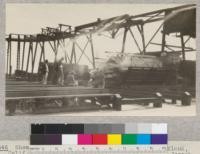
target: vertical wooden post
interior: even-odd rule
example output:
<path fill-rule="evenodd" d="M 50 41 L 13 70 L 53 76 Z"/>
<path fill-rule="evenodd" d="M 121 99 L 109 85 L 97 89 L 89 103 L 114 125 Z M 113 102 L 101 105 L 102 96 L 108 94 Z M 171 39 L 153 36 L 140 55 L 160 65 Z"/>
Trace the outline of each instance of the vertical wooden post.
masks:
<path fill-rule="evenodd" d="M 165 50 L 166 40 L 165 39 L 166 35 L 164 30 L 163 29 L 162 36 L 162 41 L 161 52 L 164 52 Z"/>
<path fill-rule="evenodd" d="M 92 34 L 91 33 L 89 37 L 90 41 L 89 39 L 91 47 L 92 57 L 93 68 L 97 67 L 95 66 L 95 62 L 94 49 L 92 38 Z"/>
<path fill-rule="evenodd" d="M 6 73 L 9 74 L 9 63 L 10 49 L 10 40 L 8 40 L 7 43 L 7 62 L 6 69 Z"/>
<path fill-rule="evenodd" d="M 20 68 L 20 35 L 18 35 L 17 48 L 17 56 L 16 63 L 17 61 L 16 68 L 18 71 Z"/>
<path fill-rule="evenodd" d="M 161 52 L 164 52 L 165 51 L 166 39 L 165 26 L 165 24 L 163 24 L 162 37 L 162 41 Z M 167 14 L 169 13 L 165 12 L 165 16 L 167 16 Z"/>
<path fill-rule="evenodd" d="M 76 47 L 74 42 L 74 61 L 75 65 L 77 62 L 76 51 Z"/>
<path fill-rule="evenodd" d="M 40 64 L 42 60 L 42 58 L 44 55 L 43 56 L 44 50 L 44 40 L 43 42 L 39 42 L 40 44 L 41 49 L 39 61 L 39 65 L 40 65 Z M 39 70 L 39 66 L 38 67 L 38 72 Z"/>
<path fill-rule="evenodd" d="M 23 70 L 24 64 L 25 50 L 26 41 L 25 40 L 25 34 L 24 37 L 23 45 L 22 58 L 22 63 L 21 70 Z"/>
<path fill-rule="evenodd" d="M 54 42 L 54 49 L 55 57 L 55 61 L 57 58 L 57 49 L 56 40 L 52 41 Z"/>
<path fill-rule="evenodd" d="M 127 26 L 124 30 L 123 40 L 122 44 L 122 48 L 121 53 L 124 53 L 125 49 L 126 38 L 128 29 Z"/>
<path fill-rule="evenodd" d="M 33 48 L 34 44 L 33 46 L 34 43 L 32 43 L 31 52 L 31 71 L 32 73 L 33 65 L 33 59 L 34 57 Z"/>
<path fill-rule="evenodd" d="M 182 53 L 182 57 L 184 61 L 185 59 L 185 48 L 184 37 L 182 33 L 181 34 L 181 41 Z"/>
<path fill-rule="evenodd" d="M 45 55 L 45 42 L 43 41 L 42 49 L 43 53 L 43 61 L 45 61 L 46 60 Z"/>
<path fill-rule="evenodd" d="M 73 41 L 72 45 L 72 49 L 71 54 L 70 61 L 71 65 L 73 63 L 74 53 L 75 47 L 75 43 Z"/>
<path fill-rule="evenodd" d="M 27 60 L 26 72 L 28 72 L 29 64 L 30 54 L 32 51 L 32 47 L 33 43 L 31 41 L 29 44 L 29 48 Z"/>
<path fill-rule="evenodd" d="M 34 55 L 32 63 L 32 74 L 34 70 L 35 61 L 37 52 L 38 42 L 36 42 L 35 48 Z"/>
<path fill-rule="evenodd" d="M 73 52 L 74 58 L 74 63 L 77 64 L 77 60 L 76 51 L 76 44 L 73 40 L 74 50 L 74 54 Z"/>
<path fill-rule="evenodd" d="M 56 51 L 57 53 L 58 54 L 60 42 L 59 38 L 57 41 Z M 63 42 L 65 45 L 64 39 Z"/>
<path fill-rule="evenodd" d="M 146 51 L 146 48 L 144 34 L 144 28 L 143 27 L 144 25 L 142 23 L 141 28 L 141 34 L 143 47 L 143 55 Z"/>
<path fill-rule="evenodd" d="M 12 60 L 12 46 L 11 41 L 12 37 L 10 33 L 9 38 L 10 41 L 9 44 L 10 48 L 9 46 L 10 53 L 9 57 L 10 55 L 9 59 L 10 57 L 9 64 L 9 75 L 13 74 L 12 73 L 12 62 L 11 64 Z"/>
<path fill-rule="evenodd" d="M 75 47 L 76 49 L 75 42 L 73 42 L 72 47 L 71 57 L 70 62 L 72 64 L 74 60 L 74 64 L 76 64 L 77 63 L 76 58 L 76 51 Z"/>
<path fill-rule="evenodd" d="M 39 64 L 41 63 L 43 53 L 42 49 L 42 45 L 40 41 L 41 52 L 40 53 Z"/>

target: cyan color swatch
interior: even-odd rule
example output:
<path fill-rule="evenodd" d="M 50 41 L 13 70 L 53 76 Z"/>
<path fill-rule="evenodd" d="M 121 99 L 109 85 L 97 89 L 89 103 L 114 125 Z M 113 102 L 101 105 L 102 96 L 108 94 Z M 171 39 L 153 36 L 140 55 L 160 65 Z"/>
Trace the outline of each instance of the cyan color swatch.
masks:
<path fill-rule="evenodd" d="M 137 144 L 151 144 L 151 135 L 149 134 L 137 134 Z"/>

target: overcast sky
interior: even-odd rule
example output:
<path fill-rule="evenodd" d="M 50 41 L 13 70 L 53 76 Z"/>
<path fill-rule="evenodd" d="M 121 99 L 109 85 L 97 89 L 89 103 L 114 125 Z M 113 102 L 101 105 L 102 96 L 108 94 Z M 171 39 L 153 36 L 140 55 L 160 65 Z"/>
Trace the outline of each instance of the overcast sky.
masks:
<path fill-rule="evenodd" d="M 7 4 L 6 9 L 6 34 L 12 33 L 31 34 L 41 33 L 41 28 L 50 27 L 57 27 L 59 23 L 75 26 L 95 21 L 99 18 L 104 19 L 125 14 L 133 15 L 165 8 L 174 7 L 182 4 L 171 4 L 173 5 L 166 4 L 162 4 L 153 5 L 149 4 L 145 5 L 135 4 Z M 109 56 L 104 52 L 107 51 L 120 52 L 122 44 L 122 35 L 115 39 L 110 39 L 100 36 L 94 35 L 94 41 L 95 57 L 104 58 Z M 157 27 L 162 23 L 158 22 L 153 24 L 145 25 L 145 37 L 147 43 Z M 126 51 L 130 53 L 138 52 L 137 48 L 129 34 L 128 34 L 127 38 Z M 50 47 L 46 47 L 46 57 L 49 61 L 54 62 L 53 53 Z M 71 49 L 71 44 L 70 42 L 68 48 L 64 49 L 60 48 L 60 52 L 59 57 L 63 57 L 63 51 Z M 84 47 L 85 39 L 81 37 L 78 41 L 81 47 Z M 12 59 L 14 69 L 15 67 L 15 62 L 16 52 L 13 51 Z M 161 43 L 161 35 L 158 35 L 153 42 Z M 168 41 L 175 42 L 179 45 L 180 41 L 173 37 L 171 40 L 171 37 Z M 149 50 L 160 50 L 160 47 L 151 46 Z M 133 31 L 136 37 L 139 38 L 139 34 L 136 29 L 133 28 Z M 188 59 L 195 59 L 195 54 L 189 54 Z M 91 53 L 89 45 L 86 52 L 90 58 Z M 90 64 L 84 59 L 80 62 L 83 64 Z M 195 45 L 194 41 L 188 42 L 193 46 Z M 15 44 L 12 50 L 16 49 Z M 76 52 L 80 54 L 80 51 Z M 36 61 L 38 58 L 36 56 Z"/>

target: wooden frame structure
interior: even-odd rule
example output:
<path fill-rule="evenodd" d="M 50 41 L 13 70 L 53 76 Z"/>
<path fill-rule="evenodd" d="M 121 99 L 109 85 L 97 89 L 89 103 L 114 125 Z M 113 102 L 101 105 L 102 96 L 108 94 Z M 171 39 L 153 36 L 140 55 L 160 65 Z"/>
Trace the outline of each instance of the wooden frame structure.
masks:
<path fill-rule="evenodd" d="M 140 54 L 145 54 L 148 50 L 148 45 L 152 44 L 161 46 L 161 52 L 164 52 L 166 48 L 172 51 L 178 51 L 182 53 L 184 60 L 185 58 L 185 52 L 194 51 L 195 49 L 185 46 L 185 45 L 191 37 L 189 36 L 187 40 L 184 40 L 184 34 L 180 33 L 181 42 L 181 46 L 174 46 L 166 44 L 166 36 L 165 27 L 163 26 L 168 15 L 174 11 L 181 12 L 179 11 L 190 9 L 195 9 L 196 5 L 184 5 L 181 6 L 154 11 L 137 15 L 130 15 L 126 14 L 124 15 L 102 20 L 98 18 L 97 21 L 72 28 L 72 26 L 63 24 L 59 24 L 57 28 L 48 27 L 42 28 L 42 32 L 38 34 L 34 35 L 18 34 L 10 34 L 6 37 L 7 45 L 7 62 L 6 73 L 10 75 L 12 74 L 12 53 L 13 55 L 12 46 L 13 42 L 17 42 L 16 70 L 22 70 L 28 72 L 30 69 L 33 74 L 35 67 L 36 59 L 36 55 L 40 53 L 39 63 L 45 60 L 45 54 L 47 54 L 45 50 L 46 46 L 49 45 L 54 53 L 56 59 L 58 52 L 58 47 L 65 47 L 65 41 L 70 40 L 73 42 L 71 52 L 70 54 L 68 51 L 65 54 L 65 59 L 67 63 L 75 64 L 80 62 L 81 58 L 85 57 L 92 65 L 95 69 L 95 57 L 93 41 L 93 34 L 97 34 L 101 33 L 108 32 L 111 37 L 114 38 L 120 29 L 124 29 L 122 43 L 121 53 L 123 54 L 125 52 L 125 48 L 127 35 L 129 32 Z M 159 27 L 152 36 L 148 42 L 145 38 L 144 29 L 144 25 L 150 23 L 156 22 L 158 21 L 163 21 Z M 157 43 L 151 42 L 154 38 L 162 28 L 162 43 Z M 142 46 L 140 46 L 133 32 L 133 28 L 137 29 L 141 37 L 142 42 Z M 81 37 L 79 36 L 83 36 L 88 40 L 82 49 L 79 42 L 75 39 Z M 91 53 L 85 53 L 86 49 L 90 44 Z M 77 57 L 78 50 L 81 54 L 80 57 Z M 27 58 L 25 61 L 25 53 L 28 52 Z M 92 59 L 88 57 L 88 54 L 91 54 Z M 28 51 L 25 49 L 28 44 Z M 26 66 L 23 65 L 26 64 Z"/>

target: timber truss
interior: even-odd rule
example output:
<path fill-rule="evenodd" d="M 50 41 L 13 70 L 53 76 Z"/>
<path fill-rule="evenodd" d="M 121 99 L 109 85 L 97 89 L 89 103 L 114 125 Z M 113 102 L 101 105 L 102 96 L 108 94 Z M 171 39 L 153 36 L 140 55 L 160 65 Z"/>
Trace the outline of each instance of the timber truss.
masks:
<path fill-rule="evenodd" d="M 185 51 L 194 51 L 194 49 L 186 46 L 186 44 L 191 37 L 190 35 L 185 41 L 184 38 L 184 34 L 178 31 L 181 39 L 181 46 L 168 45 L 165 38 L 167 34 L 164 28 L 165 19 L 169 20 L 171 15 L 177 12 L 184 10 L 191 9 L 195 9 L 195 5 L 184 5 L 176 7 L 164 9 L 137 15 L 129 15 L 127 14 L 107 19 L 102 20 L 99 18 L 94 22 L 74 27 L 67 25 L 63 24 L 59 24 L 57 28 L 48 27 L 42 28 L 41 33 L 35 35 L 17 34 L 10 34 L 6 37 L 7 45 L 7 74 L 12 74 L 12 46 L 13 42 L 17 42 L 17 46 L 16 69 L 21 70 L 28 72 L 34 72 L 36 61 L 36 57 L 39 53 L 39 63 L 45 60 L 45 54 L 49 54 L 45 51 L 47 44 L 51 48 L 55 56 L 55 59 L 57 59 L 58 52 L 59 47 L 63 48 L 65 55 L 65 59 L 67 63 L 75 64 L 79 63 L 82 58 L 86 58 L 92 65 L 95 69 L 95 56 L 93 42 L 93 34 L 101 34 L 105 33 L 114 39 L 119 32 L 119 30 L 123 30 L 122 46 L 121 51 L 122 55 L 125 51 L 125 45 L 128 32 L 133 39 L 133 40 L 140 54 L 145 54 L 148 50 L 148 46 L 152 44 L 161 46 L 160 52 L 166 51 L 164 49 L 169 49 L 171 51 L 177 51 L 182 52 L 183 57 L 185 60 Z M 158 21 L 163 21 L 159 27 L 155 31 L 149 41 L 145 40 L 144 25 Z M 162 30 L 162 41 L 159 43 L 152 42 L 153 38 Z M 139 33 L 141 37 L 142 43 L 139 44 L 137 39 L 133 31 L 134 27 Z M 83 48 L 79 43 L 77 38 L 81 38 L 79 37 L 83 37 L 87 40 Z M 67 50 L 67 41 L 71 41 L 72 45 L 71 50 Z M 91 52 L 86 54 L 86 48 L 90 47 Z M 77 52 L 79 52 L 79 56 L 77 56 Z M 25 53 L 28 53 L 26 58 Z"/>

